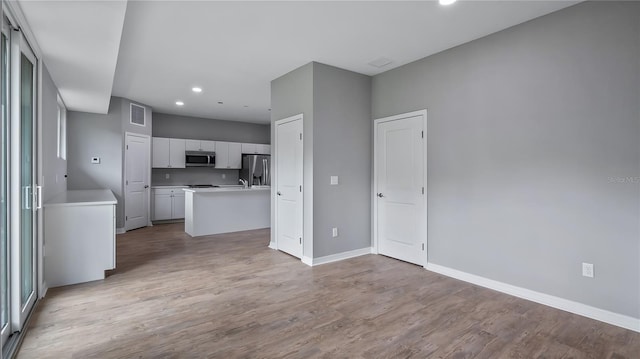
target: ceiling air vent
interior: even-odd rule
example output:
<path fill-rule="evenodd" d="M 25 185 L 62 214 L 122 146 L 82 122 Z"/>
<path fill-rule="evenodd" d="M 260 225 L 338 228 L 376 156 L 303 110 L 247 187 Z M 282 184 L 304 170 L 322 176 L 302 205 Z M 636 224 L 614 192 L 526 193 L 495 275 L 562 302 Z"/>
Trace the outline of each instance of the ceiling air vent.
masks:
<path fill-rule="evenodd" d="M 145 107 L 131 103 L 130 106 L 130 123 L 135 125 L 144 126 L 145 126 L 146 123 L 145 118 Z"/>

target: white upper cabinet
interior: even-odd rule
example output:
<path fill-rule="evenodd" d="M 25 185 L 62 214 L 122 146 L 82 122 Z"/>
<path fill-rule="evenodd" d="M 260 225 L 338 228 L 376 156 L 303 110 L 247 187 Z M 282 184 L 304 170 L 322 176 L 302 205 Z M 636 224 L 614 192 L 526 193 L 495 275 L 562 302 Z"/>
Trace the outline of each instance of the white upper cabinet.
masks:
<path fill-rule="evenodd" d="M 152 168 L 185 168 L 185 139 L 175 139 L 154 137 L 152 140 Z"/>
<path fill-rule="evenodd" d="M 241 143 L 229 143 L 228 162 L 228 168 L 237 169 L 241 169 L 242 165 L 242 160 Z"/>
<path fill-rule="evenodd" d="M 201 142 L 201 149 L 202 151 L 215 152 L 216 146 L 215 147 L 216 143 L 217 142 L 213 141 L 204 140 L 199 142 Z"/>
<path fill-rule="evenodd" d="M 152 140 L 152 168 L 169 168 L 169 159 L 170 143 L 168 138 L 161 138 L 154 137 Z"/>
<path fill-rule="evenodd" d="M 256 145 L 258 153 L 261 154 L 271 154 L 271 145 L 267 144 L 259 144 L 257 145 Z"/>
<path fill-rule="evenodd" d="M 270 154 L 270 145 L 259 144 L 243 143 L 241 145 L 241 152 L 244 154 Z"/>
<path fill-rule="evenodd" d="M 201 140 L 193 140 L 189 139 L 187 140 L 186 141 L 186 151 L 203 151 L 214 152 L 215 150 L 215 141 Z"/>
<path fill-rule="evenodd" d="M 241 148 L 241 152 L 244 154 L 252 154 L 257 153 L 256 150 L 256 144 L 244 143 L 242 143 Z"/>
<path fill-rule="evenodd" d="M 200 151 L 200 140 L 195 140 L 187 139 L 185 145 L 186 152 L 187 151 Z"/>
<path fill-rule="evenodd" d="M 185 139 L 175 139 L 171 138 L 170 141 L 170 146 L 169 167 L 174 168 L 186 168 L 185 159 Z"/>
<path fill-rule="evenodd" d="M 215 168 L 228 169 L 240 169 L 242 164 L 242 143 L 220 142 L 216 142 L 216 164 Z"/>
<path fill-rule="evenodd" d="M 264 144 L 257 144 L 200 140 L 167 138 L 153 137 L 152 142 L 152 168 L 186 168 L 185 163 L 185 151 L 203 151 L 216 153 L 216 164 L 215 168 L 226 169 L 241 169 L 242 165 L 242 154 L 270 154 L 272 146 Z"/>

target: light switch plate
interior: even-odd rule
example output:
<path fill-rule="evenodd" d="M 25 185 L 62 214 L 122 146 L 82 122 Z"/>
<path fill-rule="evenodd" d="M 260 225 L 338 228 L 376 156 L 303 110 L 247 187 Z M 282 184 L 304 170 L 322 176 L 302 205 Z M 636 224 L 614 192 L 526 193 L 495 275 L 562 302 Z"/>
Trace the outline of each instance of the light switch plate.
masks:
<path fill-rule="evenodd" d="M 91 159 L 91 163 L 94 164 L 99 164 L 100 162 L 100 157 L 92 157 Z"/>
<path fill-rule="evenodd" d="M 333 185 L 338 185 L 339 181 L 338 180 L 338 176 L 331 176 L 330 179 L 330 184 Z"/>

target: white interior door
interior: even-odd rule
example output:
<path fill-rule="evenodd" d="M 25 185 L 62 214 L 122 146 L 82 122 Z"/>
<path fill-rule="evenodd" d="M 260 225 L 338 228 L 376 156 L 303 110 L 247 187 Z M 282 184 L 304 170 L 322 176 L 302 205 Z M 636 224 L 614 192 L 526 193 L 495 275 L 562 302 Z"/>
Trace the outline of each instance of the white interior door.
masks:
<path fill-rule="evenodd" d="M 125 230 L 130 230 L 147 226 L 149 222 L 148 204 L 149 172 L 149 161 L 150 141 L 148 136 L 126 133 L 126 151 L 125 160 L 126 164 L 125 173 Z"/>
<path fill-rule="evenodd" d="M 406 117 L 398 116 L 376 121 L 375 179 L 376 183 L 375 195 L 376 207 L 376 229 L 378 253 L 416 264 L 425 264 L 426 221 L 424 183 L 424 119 L 426 114 L 414 114 Z"/>
<path fill-rule="evenodd" d="M 303 143 L 302 139 L 303 127 L 302 115 L 298 115 L 290 120 L 286 119 L 276 125 L 276 142 L 275 146 L 276 176 L 276 244 L 278 249 L 301 259 L 303 252 L 302 240 L 303 226 L 303 195 L 302 191 L 303 177 Z"/>

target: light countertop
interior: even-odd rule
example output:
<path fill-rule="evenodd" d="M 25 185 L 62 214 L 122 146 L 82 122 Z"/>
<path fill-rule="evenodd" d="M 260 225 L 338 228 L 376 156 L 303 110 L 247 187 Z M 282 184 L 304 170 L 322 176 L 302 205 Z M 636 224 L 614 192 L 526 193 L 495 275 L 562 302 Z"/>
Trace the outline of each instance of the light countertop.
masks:
<path fill-rule="evenodd" d="M 230 187 L 208 188 L 185 188 L 182 190 L 186 192 L 199 193 L 205 193 L 228 192 L 253 192 L 270 191 L 271 188 L 266 186 L 261 186 L 259 187 L 255 186 L 251 188 L 235 187 Z"/>
<path fill-rule="evenodd" d="M 151 188 L 165 189 L 176 188 L 185 188 L 188 186 L 184 185 L 152 185 Z"/>
<path fill-rule="evenodd" d="M 117 200 L 111 191 L 107 189 L 99 189 L 95 190 L 67 190 L 55 196 L 44 204 L 44 207 L 59 206 L 77 206 L 102 205 L 117 204 Z"/>

